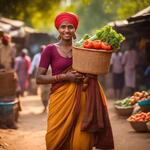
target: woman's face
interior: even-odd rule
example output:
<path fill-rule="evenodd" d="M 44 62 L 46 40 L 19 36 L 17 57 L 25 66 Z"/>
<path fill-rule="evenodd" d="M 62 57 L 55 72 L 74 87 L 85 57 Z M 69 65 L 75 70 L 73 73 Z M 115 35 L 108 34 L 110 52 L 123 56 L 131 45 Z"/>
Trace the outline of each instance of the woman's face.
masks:
<path fill-rule="evenodd" d="M 58 31 L 60 34 L 61 39 L 64 40 L 71 40 L 75 32 L 75 29 L 73 25 L 67 21 L 65 21 L 59 26 Z"/>

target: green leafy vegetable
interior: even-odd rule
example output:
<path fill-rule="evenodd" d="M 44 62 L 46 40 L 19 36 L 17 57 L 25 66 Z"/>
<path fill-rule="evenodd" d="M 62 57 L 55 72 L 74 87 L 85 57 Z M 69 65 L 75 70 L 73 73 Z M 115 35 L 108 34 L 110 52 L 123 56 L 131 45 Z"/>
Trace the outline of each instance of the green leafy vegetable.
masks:
<path fill-rule="evenodd" d="M 115 104 L 115 105 L 122 106 L 126 107 L 131 106 L 131 102 L 130 104 L 131 98 L 124 98 L 126 99 L 116 101 Z"/>
<path fill-rule="evenodd" d="M 99 30 L 96 31 L 96 34 L 89 38 L 92 40 L 98 40 L 96 39 L 106 42 L 112 46 L 113 50 L 116 50 L 120 48 L 121 41 L 122 43 L 125 39 L 125 37 L 121 34 L 116 32 L 112 27 L 107 25 L 108 26 L 105 26 Z"/>
<path fill-rule="evenodd" d="M 75 45 L 75 46 L 79 47 L 82 46 L 82 45 L 84 41 L 85 40 L 90 38 L 91 37 L 87 34 L 85 34 L 80 41 L 76 42 Z"/>
<path fill-rule="evenodd" d="M 81 40 L 77 42 L 76 41 L 76 46 L 82 46 L 82 43 L 85 41 L 83 40 L 89 39 L 93 41 L 94 40 L 100 40 L 107 43 L 111 45 L 114 51 L 117 51 L 120 47 L 121 41 L 122 43 L 125 39 L 125 37 L 121 34 L 116 32 L 111 26 L 107 25 L 102 28 L 96 31 L 96 33 L 92 36 L 91 37 L 87 34 L 85 34 Z"/>

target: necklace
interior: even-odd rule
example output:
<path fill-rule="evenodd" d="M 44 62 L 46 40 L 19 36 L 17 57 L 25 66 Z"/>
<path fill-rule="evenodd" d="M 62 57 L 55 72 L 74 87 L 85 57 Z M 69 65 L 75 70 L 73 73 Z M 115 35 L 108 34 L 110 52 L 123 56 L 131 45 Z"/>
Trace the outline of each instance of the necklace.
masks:
<path fill-rule="evenodd" d="M 60 51 L 65 55 L 65 57 L 71 58 L 72 56 L 72 48 L 70 49 L 64 49 L 63 47 L 59 47 Z"/>
<path fill-rule="evenodd" d="M 63 57 L 70 58 L 72 57 L 72 47 L 71 46 L 68 48 L 64 48 L 64 46 L 60 46 L 59 44 L 55 44 L 58 48 L 59 51 L 62 56 L 63 54 Z"/>

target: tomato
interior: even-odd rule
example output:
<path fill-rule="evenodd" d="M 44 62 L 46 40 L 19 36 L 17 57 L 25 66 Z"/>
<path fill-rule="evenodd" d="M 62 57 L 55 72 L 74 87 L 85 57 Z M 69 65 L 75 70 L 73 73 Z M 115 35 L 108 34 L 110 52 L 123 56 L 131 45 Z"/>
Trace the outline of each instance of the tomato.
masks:
<path fill-rule="evenodd" d="M 112 50 L 112 46 L 109 44 L 105 42 L 101 42 L 101 48 L 105 50 Z"/>
<path fill-rule="evenodd" d="M 84 41 L 83 46 L 85 48 L 93 48 L 93 45 L 92 40 L 88 40 L 90 39 Z"/>
<path fill-rule="evenodd" d="M 93 48 L 96 49 L 101 49 L 101 41 L 99 40 L 94 40 L 93 42 L 92 40 L 93 46 Z"/>

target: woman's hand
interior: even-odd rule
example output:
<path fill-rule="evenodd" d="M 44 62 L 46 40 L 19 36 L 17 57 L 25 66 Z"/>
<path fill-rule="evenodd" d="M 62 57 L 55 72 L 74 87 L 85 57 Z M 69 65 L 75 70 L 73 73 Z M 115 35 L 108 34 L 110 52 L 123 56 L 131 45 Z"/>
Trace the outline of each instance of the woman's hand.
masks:
<path fill-rule="evenodd" d="M 84 78 L 84 75 L 76 71 L 73 71 L 66 73 L 66 77 L 68 81 L 73 82 L 79 83 L 83 82 Z"/>

